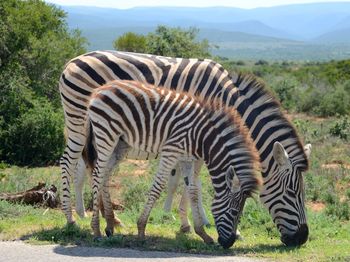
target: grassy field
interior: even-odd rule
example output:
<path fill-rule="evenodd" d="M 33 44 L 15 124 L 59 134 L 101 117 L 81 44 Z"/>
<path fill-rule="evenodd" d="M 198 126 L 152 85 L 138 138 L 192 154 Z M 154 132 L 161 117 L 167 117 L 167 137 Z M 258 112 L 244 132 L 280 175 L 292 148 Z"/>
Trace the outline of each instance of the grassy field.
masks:
<path fill-rule="evenodd" d="M 157 162 L 126 161 L 120 166 L 118 175 L 114 176 L 111 185 L 112 196 L 126 207 L 124 211 L 117 213 L 124 223 L 124 227 L 117 232 L 114 237 L 97 242 L 93 241 L 92 232 L 90 228 L 90 217 L 83 219 L 77 219 L 78 226 L 66 227 L 64 216 L 60 210 L 55 210 L 0 202 L 0 240 L 23 239 L 32 243 L 41 244 L 52 243 L 110 247 L 129 247 L 146 250 L 160 250 L 222 255 L 236 255 L 267 258 L 280 261 L 350 261 L 350 142 L 345 139 L 348 131 L 343 119 L 326 119 L 310 117 L 303 115 L 293 115 L 291 118 L 306 142 L 311 142 L 313 146 L 310 170 L 305 174 L 308 212 L 308 219 L 310 231 L 309 241 L 300 248 L 288 248 L 282 245 L 279 239 L 279 235 L 269 215 L 259 202 L 251 199 L 247 203 L 240 224 L 240 229 L 244 240 L 237 241 L 233 247 L 228 250 L 224 250 L 217 245 L 207 246 L 194 233 L 186 234 L 178 233 L 180 225 L 176 210 L 182 188 L 178 190 L 172 215 L 163 212 L 164 194 L 152 213 L 146 231 L 147 236 L 146 241 L 139 241 L 136 236 L 137 232 L 136 223 L 137 218 L 143 205 L 144 197 L 149 187 Z M 34 186 L 39 182 L 60 186 L 60 171 L 58 167 L 38 168 L 30 168 L 8 167 L 3 165 L 0 170 L 0 192 L 17 192 L 26 190 Z M 213 221 L 209 211 L 212 191 L 207 170 L 203 168 L 202 172 L 204 203 L 212 225 Z M 206 230 L 215 240 L 217 236 L 214 226 Z M 91 196 L 90 188 L 86 186 L 84 194 L 87 203 Z"/>

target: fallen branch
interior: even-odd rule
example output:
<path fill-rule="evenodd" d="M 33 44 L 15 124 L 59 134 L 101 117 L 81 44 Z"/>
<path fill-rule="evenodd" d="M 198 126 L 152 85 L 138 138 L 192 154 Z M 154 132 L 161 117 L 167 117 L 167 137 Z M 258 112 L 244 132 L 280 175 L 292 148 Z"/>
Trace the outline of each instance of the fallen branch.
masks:
<path fill-rule="evenodd" d="M 39 183 L 38 185 L 30 189 L 23 192 L 15 193 L 4 193 L 0 194 L 0 200 L 3 200 L 14 203 L 21 203 L 31 205 L 39 205 L 46 206 L 50 208 L 55 208 L 59 205 L 59 200 L 57 194 L 57 188 L 52 184 L 49 188 L 44 187 L 47 185 L 44 183 Z"/>

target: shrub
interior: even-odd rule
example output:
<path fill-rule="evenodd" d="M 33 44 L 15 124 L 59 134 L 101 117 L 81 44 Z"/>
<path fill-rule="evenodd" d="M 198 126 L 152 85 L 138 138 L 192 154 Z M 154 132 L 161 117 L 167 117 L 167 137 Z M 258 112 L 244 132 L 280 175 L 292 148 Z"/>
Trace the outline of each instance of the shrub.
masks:
<path fill-rule="evenodd" d="M 114 47 L 120 50 L 138 52 L 142 53 L 143 52 L 157 55 L 188 58 L 192 57 L 199 58 L 207 58 L 211 56 L 209 50 L 210 46 L 207 40 L 196 41 L 199 30 L 195 28 L 183 29 L 176 27 L 170 27 L 159 25 L 153 33 L 152 32 L 145 36 L 140 35 L 130 32 L 126 33 L 114 41 Z"/>
<path fill-rule="evenodd" d="M 259 61 L 255 62 L 255 65 L 268 65 L 269 64 L 268 61 L 264 60 L 257 60 Z"/>
<path fill-rule="evenodd" d="M 320 115 L 324 116 L 345 115 L 350 112 L 350 94 L 346 91 L 342 85 L 335 86 L 335 90 L 329 90 L 323 97 L 320 101 L 320 104 L 317 111 Z"/>
<path fill-rule="evenodd" d="M 33 100 L 32 107 L 22 114 L 14 121 L 7 126 L 6 130 L 2 132 L 2 138 L 4 142 L 3 146 L 3 152 L 2 156 L 7 163 L 19 165 L 29 165 L 29 166 L 53 164 L 61 156 L 64 146 L 64 139 L 63 128 L 64 124 L 62 112 L 56 112 L 50 103 L 42 99 L 40 100 Z"/>
<path fill-rule="evenodd" d="M 288 78 L 284 78 L 280 81 L 278 81 L 271 87 L 277 95 L 279 99 L 283 106 L 287 109 L 294 109 L 297 99 L 298 95 L 297 94 L 297 82 L 293 79 Z"/>
<path fill-rule="evenodd" d="M 146 37 L 142 35 L 136 34 L 132 32 L 127 32 L 114 41 L 113 46 L 116 50 L 132 52 L 137 52 L 142 53 L 146 52 Z"/>
<path fill-rule="evenodd" d="M 350 206 L 348 202 L 340 202 L 338 199 L 335 203 L 327 205 L 326 212 L 327 215 L 333 216 L 339 219 L 340 220 L 349 220 L 350 218 Z"/>
<path fill-rule="evenodd" d="M 331 128 L 330 127 L 329 133 L 334 136 L 340 137 L 342 139 L 346 140 L 350 138 L 350 121 L 349 117 L 346 116 L 335 122 Z"/>
<path fill-rule="evenodd" d="M 322 125 L 321 124 L 321 128 L 318 126 L 314 126 L 309 120 L 299 119 L 294 119 L 292 122 L 297 129 L 299 133 L 303 135 L 304 139 L 304 141 L 311 141 L 316 138 L 320 138 L 322 129 Z"/>
<path fill-rule="evenodd" d="M 123 203 L 126 209 L 133 210 L 137 212 L 140 212 L 145 203 L 145 201 L 147 198 L 151 183 L 147 180 L 149 179 L 142 177 L 140 177 L 135 180 L 134 178 L 133 181 L 126 179 L 123 182 L 123 184 L 128 185 L 123 193 Z"/>

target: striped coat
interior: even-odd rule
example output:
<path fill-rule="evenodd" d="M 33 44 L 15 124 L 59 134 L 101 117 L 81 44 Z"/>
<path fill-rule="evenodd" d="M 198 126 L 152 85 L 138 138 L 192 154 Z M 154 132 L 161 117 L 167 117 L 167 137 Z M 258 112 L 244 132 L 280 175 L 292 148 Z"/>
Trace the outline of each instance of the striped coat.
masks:
<path fill-rule="evenodd" d="M 246 124 L 259 152 L 262 167 L 264 182 L 260 196 L 281 234 L 281 240 L 288 245 L 297 245 L 302 244 L 307 240 L 308 230 L 305 212 L 305 204 L 302 172 L 308 169 L 308 161 L 307 157 L 311 146 L 307 146 L 305 151 L 291 123 L 285 118 L 276 101 L 266 90 L 265 86 L 254 77 L 249 75 L 234 74 L 230 75 L 220 64 L 210 60 L 172 58 L 149 55 L 109 51 L 96 51 L 72 59 L 66 66 L 61 76 L 59 84 L 68 132 L 67 146 L 61 161 L 63 189 L 62 204 L 68 222 L 73 222 L 70 203 L 69 181 L 71 176 L 80 178 L 74 169 L 81 155 L 76 154 L 85 143 L 84 120 L 90 95 L 93 90 L 109 81 L 117 79 L 135 80 L 179 91 L 187 91 L 192 94 L 196 94 L 206 100 L 217 98 L 222 104 L 235 107 Z M 80 186 L 81 179 L 76 184 Z M 78 195 L 82 189 L 77 189 Z"/>
<path fill-rule="evenodd" d="M 92 96 L 88 110 L 88 121 L 92 124 L 89 132 L 92 136 L 97 154 L 97 161 L 93 172 L 94 216 L 92 224 L 95 234 L 99 237 L 97 199 L 106 171 L 109 172 L 110 166 L 117 164 L 114 156 L 126 153 L 128 147 L 147 152 L 160 155 L 160 164 L 144 210 L 138 222 L 139 236 L 144 238 L 144 232 L 147 220 L 154 203 L 163 189 L 170 172 L 178 163 L 190 163 L 194 160 L 203 159 L 207 166 L 210 174 L 215 194 L 212 206 L 212 210 L 219 237 L 219 243 L 225 248 L 231 247 L 235 239 L 236 226 L 246 198 L 258 187 L 259 181 L 257 169 L 259 162 L 257 152 L 239 115 L 234 109 L 220 106 L 215 100 L 212 104 L 206 104 L 187 94 L 159 88 L 133 81 L 124 81 L 116 80 L 96 89 Z M 211 238 L 206 235 L 201 224 L 195 224 L 195 230 L 207 242 L 212 242 Z M 234 175 L 240 180 L 240 188 L 235 191 L 232 185 Z M 198 198 L 188 190 L 193 202 Z M 198 221 L 196 214 L 194 221 Z M 187 185 L 190 190 L 192 185 Z"/>

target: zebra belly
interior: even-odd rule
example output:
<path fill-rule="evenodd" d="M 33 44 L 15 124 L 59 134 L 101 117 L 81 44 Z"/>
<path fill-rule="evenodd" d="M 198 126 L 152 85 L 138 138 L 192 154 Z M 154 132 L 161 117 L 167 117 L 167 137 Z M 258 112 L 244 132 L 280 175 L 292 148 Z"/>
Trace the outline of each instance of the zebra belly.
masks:
<path fill-rule="evenodd" d="M 151 153 L 144 151 L 141 150 L 136 148 L 131 148 L 128 152 L 125 157 L 126 159 L 143 160 L 152 160 L 158 158 L 158 154 Z"/>

